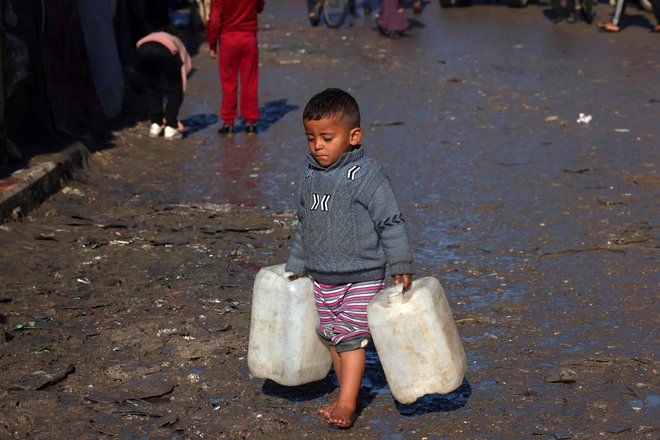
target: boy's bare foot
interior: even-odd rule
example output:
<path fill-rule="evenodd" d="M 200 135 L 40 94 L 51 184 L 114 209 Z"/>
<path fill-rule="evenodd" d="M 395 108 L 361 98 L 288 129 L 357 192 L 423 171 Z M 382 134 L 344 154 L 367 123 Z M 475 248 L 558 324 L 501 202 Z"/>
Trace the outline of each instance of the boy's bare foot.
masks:
<path fill-rule="evenodd" d="M 337 403 L 337 401 L 336 400 L 328 404 L 323 406 L 318 410 L 320 414 L 322 414 L 326 420 L 327 422 L 331 416 L 332 412 L 334 409 Z"/>
<path fill-rule="evenodd" d="M 354 406 L 349 406 L 343 405 L 337 402 L 328 419 L 327 417 L 327 422 L 340 428 L 345 429 L 352 427 L 355 421 L 357 408 Z"/>

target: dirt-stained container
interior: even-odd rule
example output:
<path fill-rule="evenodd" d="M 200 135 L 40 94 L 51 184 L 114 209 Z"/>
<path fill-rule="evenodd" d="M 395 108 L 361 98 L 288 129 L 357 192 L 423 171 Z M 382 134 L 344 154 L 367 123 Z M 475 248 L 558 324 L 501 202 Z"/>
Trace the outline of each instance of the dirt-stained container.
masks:
<path fill-rule="evenodd" d="M 247 360 L 250 371 L 256 377 L 270 379 L 282 385 L 293 386 L 321 380 L 328 374 L 331 364 L 330 354 L 317 334 L 318 316 L 315 306 L 312 283 L 309 278 L 289 280 L 284 269 L 285 264 L 261 268 L 256 276 L 254 284 Z"/>
<path fill-rule="evenodd" d="M 368 305 L 368 321 L 374 343 L 390 389 L 395 399 L 404 404 L 412 403 L 423 395 L 434 393 L 449 393 L 461 385 L 467 369 L 467 360 L 458 331 L 444 291 L 438 280 L 432 277 L 426 277 L 414 281 L 410 289 L 403 294 L 402 283 L 383 290 Z"/>

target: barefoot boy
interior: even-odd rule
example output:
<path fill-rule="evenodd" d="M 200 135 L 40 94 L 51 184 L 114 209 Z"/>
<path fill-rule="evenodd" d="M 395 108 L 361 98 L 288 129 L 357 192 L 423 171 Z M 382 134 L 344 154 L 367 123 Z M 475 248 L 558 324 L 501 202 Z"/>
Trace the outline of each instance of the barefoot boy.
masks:
<path fill-rule="evenodd" d="M 298 276 L 309 275 L 313 280 L 314 292 L 319 319 L 318 333 L 327 344 L 340 387 L 338 399 L 319 410 L 327 422 L 342 428 L 349 428 L 353 425 L 359 405 L 359 390 L 365 367 L 365 348 L 370 338 L 367 322 L 367 304 L 383 288 L 386 266 L 396 283 L 403 282 L 404 290 L 410 286 L 412 279 L 412 259 L 405 222 L 383 168 L 373 159 L 366 157 L 360 144 L 361 136 L 359 106 L 351 95 L 339 89 L 327 89 L 312 98 L 303 110 L 303 122 L 310 152 L 299 186 L 298 224 L 286 269 Z"/>

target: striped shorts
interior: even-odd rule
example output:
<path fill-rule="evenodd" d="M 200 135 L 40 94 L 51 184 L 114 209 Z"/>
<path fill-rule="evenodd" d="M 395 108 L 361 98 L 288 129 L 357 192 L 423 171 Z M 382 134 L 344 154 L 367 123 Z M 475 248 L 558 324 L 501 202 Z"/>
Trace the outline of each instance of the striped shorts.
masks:
<path fill-rule="evenodd" d="M 313 286 L 317 310 L 319 317 L 319 325 L 316 332 L 329 344 L 335 346 L 336 352 L 343 352 L 365 347 L 371 339 L 367 321 L 367 307 L 372 298 L 384 288 L 384 279 L 356 283 L 338 284 L 325 284 L 314 281 Z"/>

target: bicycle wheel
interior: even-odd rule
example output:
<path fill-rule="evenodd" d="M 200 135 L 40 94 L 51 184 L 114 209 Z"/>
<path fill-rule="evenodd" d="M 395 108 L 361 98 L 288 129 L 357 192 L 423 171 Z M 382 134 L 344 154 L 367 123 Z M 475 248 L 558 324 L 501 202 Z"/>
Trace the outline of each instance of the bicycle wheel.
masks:
<path fill-rule="evenodd" d="M 333 28 L 337 28 L 342 25 L 348 12 L 348 4 L 346 0 L 325 0 L 323 7 L 323 17 L 325 22 L 328 27 Z"/>

